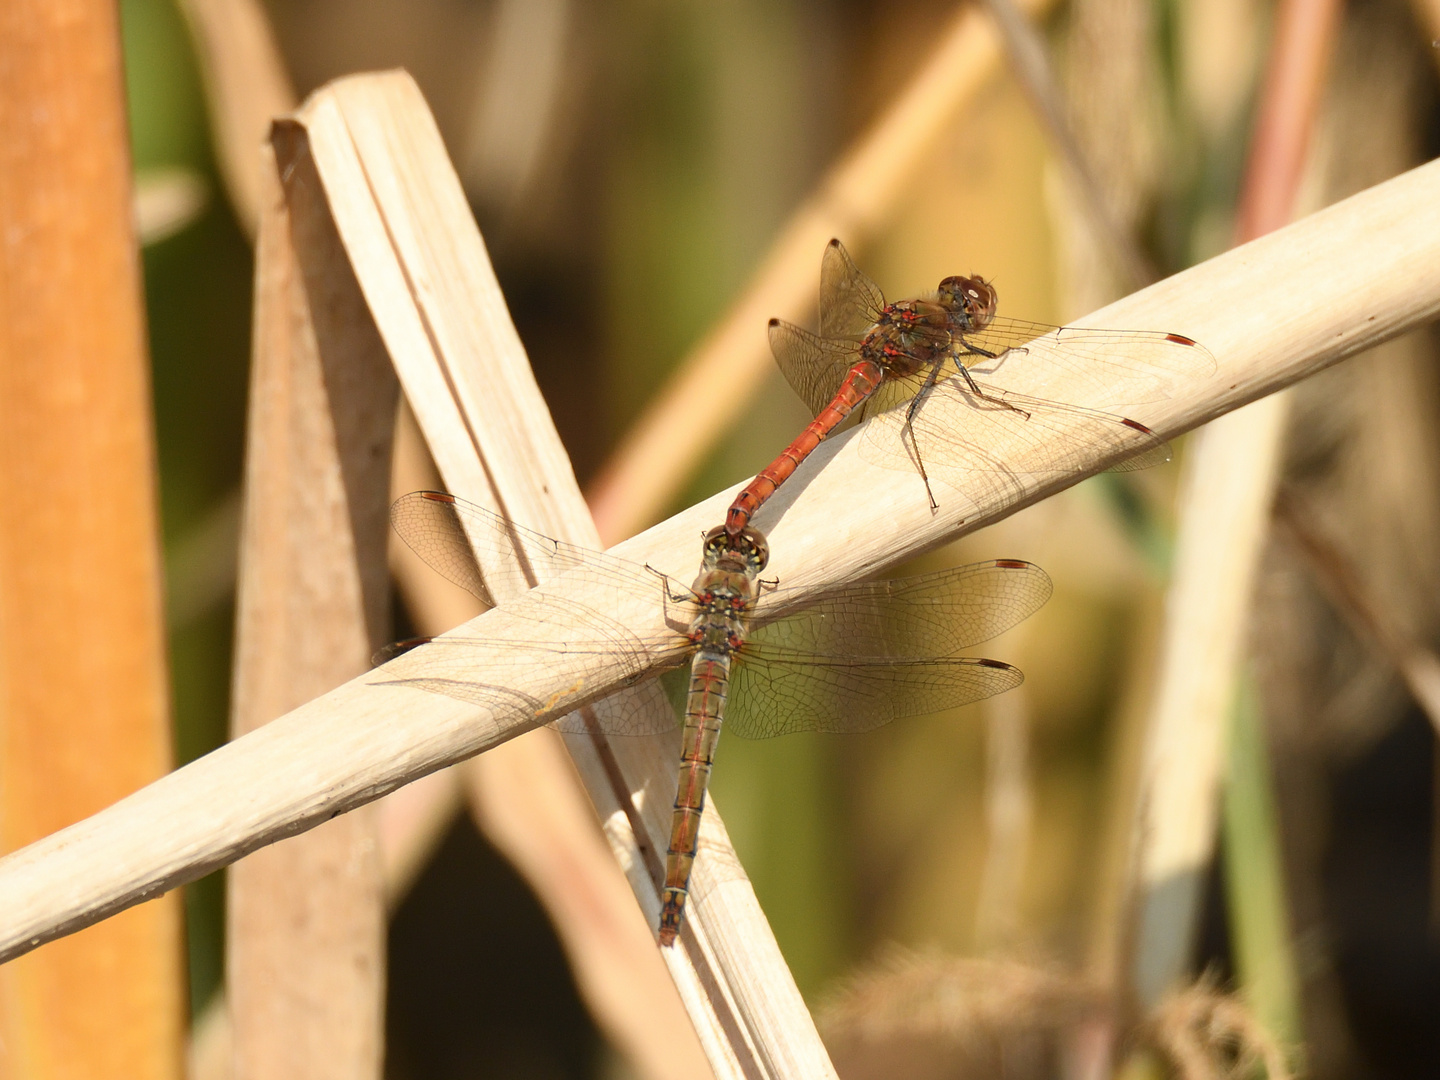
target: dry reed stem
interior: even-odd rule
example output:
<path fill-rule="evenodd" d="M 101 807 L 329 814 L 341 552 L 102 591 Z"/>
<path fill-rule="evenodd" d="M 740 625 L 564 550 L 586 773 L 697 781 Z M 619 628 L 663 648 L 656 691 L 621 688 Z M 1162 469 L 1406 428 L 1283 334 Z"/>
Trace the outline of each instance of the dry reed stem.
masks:
<path fill-rule="evenodd" d="M 1142 767 L 1142 799 L 1132 827 L 1136 854 L 1138 905 L 1132 982 L 1143 1008 L 1152 1008 L 1188 971 L 1204 880 L 1214 846 L 1225 728 L 1234 693 L 1234 676 L 1260 552 L 1268 532 L 1269 498 L 1275 480 L 1286 412 L 1284 395 L 1276 395 L 1209 425 L 1191 438 L 1184 467 L 1173 577 L 1167 593 L 1159 672 Z"/>
<path fill-rule="evenodd" d="M 426 663 L 423 649 L 339 688 L 147 787 L 103 812 L 0 860 L 1 959 L 8 959 L 208 872 L 250 851 L 379 797 L 394 788 L 615 692 L 631 675 L 623 658 L 554 654 L 506 680 L 521 694 L 488 710 L 388 682 Z M 1167 400 L 1136 411 L 1136 417 L 1169 438 L 1434 318 L 1440 310 L 1440 163 L 1430 163 L 1109 306 L 1088 319 L 1097 325 L 1162 328 L 1206 342 L 1219 362 L 1214 376 L 1182 388 Z M 1007 515 L 1106 466 L 1097 454 L 1043 483 L 1022 473 L 1011 490 L 988 489 L 974 500 L 942 486 L 939 511 L 930 511 L 918 476 L 874 465 L 861 455 L 858 429 L 826 443 L 756 519 L 772 540 L 774 576 L 809 593 L 864 576 Z M 719 521 L 734 492 L 725 490 L 617 547 L 614 554 L 687 578 L 693 573 L 700 532 Z M 1017 362 L 1007 384 L 1021 392 L 1085 403 L 1086 394 L 1062 372 L 1027 371 Z M 464 633 L 498 641 L 535 641 L 538 627 L 503 606 L 466 625 Z M 644 636 L 664 629 L 660 598 L 649 588 L 613 602 L 615 617 Z M 566 578 L 539 588 L 533 600 L 558 604 L 598 599 L 585 583 Z M 1017 428 L 1015 441 L 997 437 L 987 458 L 1013 461 L 1025 434 Z M 669 793 L 644 792 L 641 812 L 663 816 Z M 712 892 L 727 891 L 724 866 L 709 869 Z M 1063 440 L 1046 446 L 1059 462 L 1073 451 Z M 973 413 L 957 404 L 951 422 L 959 431 Z M 606 829 L 625 829 L 627 821 L 611 817 Z"/>
<path fill-rule="evenodd" d="M 1349 621 L 1359 637 L 1370 640 L 1400 674 L 1414 700 L 1425 712 L 1436 733 L 1440 736 L 1440 656 L 1400 625 L 1399 621 L 1369 591 L 1353 564 L 1326 534 L 1324 528 L 1295 493 L 1282 490 L 1276 500 L 1275 519 L 1292 537 L 1312 569 L 1321 588 Z"/>
<path fill-rule="evenodd" d="M 0 6 L 0 363 L 0 760 L 0 848 L 9 852 L 72 823 L 164 774 L 172 764 L 151 391 L 132 195 L 119 25 L 116 5 L 22 0 Z M 63 1076 L 127 1076 L 150 1080 L 180 1076 L 185 1005 L 182 908 L 174 895 L 151 910 L 142 910 L 0 971 L 0 1075 L 25 1080 Z"/>
<path fill-rule="evenodd" d="M 442 770 L 381 800 L 381 828 L 403 826 L 406 818 L 428 813 L 431 826 L 449 821 L 437 815 L 458 804 L 462 785 L 477 826 L 530 883 L 549 915 L 570 961 L 581 995 L 602 1030 L 647 1080 L 699 1078 L 711 1072 L 664 964 L 653 948 L 653 937 L 597 825 L 594 811 L 572 766 L 551 730 L 540 728 L 454 769 Z M 421 634 L 436 635 L 467 621 L 483 610 L 479 600 L 440 577 L 392 535 L 391 569 Z M 402 405 L 397 431 L 392 487 L 399 493 L 442 486 L 410 409 Z M 391 858 L 425 850 L 423 837 L 439 832 L 419 822 L 380 849 Z M 443 785 L 430 806 L 424 797 L 407 801 L 406 794 L 438 782 Z"/>
<path fill-rule="evenodd" d="M 378 1068 L 378 1031 L 374 1030 L 384 959 L 373 955 L 382 942 L 377 917 L 401 897 L 424 864 L 460 800 L 455 776 L 441 772 L 381 803 L 361 833 L 350 838 L 361 846 L 347 858 L 341 835 L 333 835 L 332 851 L 298 849 L 293 870 L 276 864 L 269 902 L 255 896 L 237 906 L 263 918 L 253 932 L 231 930 L 246 944 L 228 943 L 230 950 L 250 953 L 231 965 L 239 970 L 257 972 L 238 999 L 242 1015 L 234 1026 L 226 1015 L 231 1003 L 219 994 L 193 1023 L 190 1055 L 192 1075 L 218 1078 L 231 1076 L 236 1055 L 253 1063 L 257 1050 L 248 1043 L 296 1043 L 294 1053 L 281 1052 L 285 1067 L 297 1067 L 302 1047 L 324 1045 L 327 1067 L 340 1073 L 354 1072 L 342 1049 L 349 1046 Z M 217 160 L 230 202 L 244 231 L 254 240 L 260 229 L 262 192 L 274 187 L 272 154 L 261 154 L 273 118 L 293 112 L 296 98 L 263 8 L 256 0 L 183 0 L 181 7 L 189 25 L 203 79 Z M 230 500 L 172 561 L 171 624 L 179 627 L 234 587 L 239 509 L 237 496 L 231 522 Z M 334 930 L 323 937 L 295 931 L 308 920 L 277 914 L 307 901 L 328 911 L 327 927 L 348 926 L 359 934 L 354 941 Z M 338 967 L 340 994 L 330 993 L 324 982 Z M 382 889 L 377 895 L 373 879 L 376 854 Z M 241 889 L 252 870 L 240 870 Z M 326 1003 L 319 1013 L 305 1002 Z M 363 973 L 359 979 L 345 977 L 352 969 Z"/>
<path fill-rule="evenodd" d="M 584 925 L 554 915 L 591 1011 L 612 1039 L 651 1076 L 700 1076 L 706 1065 L 668 977 L 650 950 L 638 954 L 633 947 L 646 930 L 624 888 L 612 861 L 592 858 L 598 841 L 589 807 L 567 817 L 561 810 L 574 810 L 578 800 L 554 797 L 575 791 L 578 781 L 568 764 L 558 769 L 546 746 L 531 739 L 514 742 L 504 760 L 484 758 L 470 766 L 484 773 L 513 768 L 532 778 L 506 802 L 493 801 L 479 823 L 523 872 L 556 857 L 588 875 L 575 891 L 616 926 L 634 920 L 629 952 L 609 947 L 610 937 L 583 937 Z M 254 237 L 259 215 L 260 148 L 272 117 L 292 112 L 295 98 L 263 9 L 255 0 L 187 0 L 183 5 L 200 57 L 220 165 L 230 199 L 243 225 Z M 461 777 L 447 769 L 408 786 L 376 804 L 376 827 L 387 908 L 393 910 L 425 865 L 461 803 Z M 481 613 L 478 603 L 421 564 L 399 544 L 392 566 L 421 633 L 438 634 Z M 395 477 L 435 472 L 409 410 L 403 409 L 395 440 Z M 228 1064 L 230 1026 L 214 1016 L 227 1007 L 222 997 L 211 1004 L 195 1031 L 206 1042 L 192 1051 L 204 1063 Z M 227 586 L 233 586 L 234 559 L 223 563 L 224 539 L 233 550 L 236 527 L 179 563 L 195 579 L 215 565 L 226 566 Z M 215 595 L 220 578 L 213 573 L 176 592 L 197 606 Z M 440 485 L 429 477 L 402 482 L 397 493 Z M 532 881 L 540 895 L 551 903 L 556 897 Z M 548 813 L 536 814 L 535 804 L 549 799 Z M 476 783 L 467 783 L 464 790 L 476 799 Z"/>
<path fill-rule="evenodd" d="M 189 25 L 200 64 L 217 157 L 231 205 L 246 232 L 254 239 L 259 229 L 262 184 L 270 154 L 260 154 L 273 119 L 291 113 L 298 104 L 264 8 L 255 0 L 183 0 L 181 7 Z M 422 869 L 461 802 L 458 776 L 442 772 L 410 786 L 378 805 L 376 824 L 387 908 L 393 909 Z M 235 586 L 234 570 L 239 528 L 239 495 L 223 502 L 183 549 L 173 552 L 167 576 L 171 583 L 169 620 L 172 628 L 186 624 Z M 412 420 L 397 427 L 394 453 L 400 474 L 415 459 L 428 460 Z M 405 578 L 411 564 L 403 563 L 397 573 L 409 600 L 434 597 L 439 579 L 428 571 Z M 428 633 L 438 633 L 480 613 L 473 602 L 452 618 L 422 618 Z M 432 481 L 405 485 L 397 493 L 435 485 Z"/>
<path fill-rule="evenodd" d="M 368 670 L 371 655 L 389 638 L 389 579 L 385 554 L 392 432 L 399 387 L 325 202 L 313 160 L 287 160 L 283 187 L 267 147 L 259 241 L 236 627 L 231 737 L 242 737 L 311 697 Z M 383 1067 L 385 908 L 374 811 L 335 820 L 238 863 L 227 878 L 226 989 L 236 1075 L 251 1080 L 294 1076 L 379 1077 Z"/>
<path fill-rule="evenodd" d="M 1234 695 L 1235 673 L 1278 473 L 1289 399 L 1282 393 L 1210 425 L 1192 440 L 1184 467 L 1175 565 L 1168 595 L 1159 677 L 1142 768 L 1141 795 L 1133 826 L 1137 904 L 1130 981 L 1142 1007 L 1149 1010 L 1185 975 L 1198 918 L 1203 879 L 1214 846 L 1224 734 Z M 1281 8 L 1237 221 L 1240 243 L 1277 228 L 1292 216 L 1339 13 L 1335 0 L 1288 0 Z"/>
<path fill-rule="evenodd" d="M 884 224 L 912 175 L 931 158 L 935 142 L 998 69 L 1002 53 L 999 37 L 986 12 L 964 3 L 930 58 L 872 127 L 834 165 L 822 183 L 788 221 L 738 299 L 654 397 L 592 483 L 587 495 L 600 536 L 608 543 L 626 538 L 657 519 L 688 477 L 758 391 L 773 362 L 765 333 L 769 317 L 803 322 L 816 303 L 819 257 L 829 239 L 839 235 L 855 252 Z M 1022 0 L 1018 6 L 1033 18 L 1049 8 L 1050 0 Z"/>
<path fill-rule="evenodd" d="M 594 529 L 504 303 L 474 223 L 429 112 L 409 76 L 392 74 L 344 80 L 314 97 L 302 114 L 305 152 L 313 154 L 336 221 L 418 421 L 447 485 L 568 539 L 594 544 Z M 718 815 L 714 815 L 711 866 L 730 868 L 724 902 L 698 902 L 684 948 L 664 954 L 711 1062 L 720 1075 L 830 1076 L 823 1048 L 725 837 Z M 631 883 L 648 915 L 658 903 L 658 867 L 649 853 L 663 849 L 669 823 L 650 795 L 643 814 L 633 808 L 633 791 L 665 790 L 664 803 L 672 801 L 677 749 L 671 740 L 571 741 L 570 748 L 616 852 L 632 871 Z M 653 685 L 639 692 L 672 715 Z M 503 606 L 517 597 L 497 595 Z M 639 828 L 639 844 L 627 833 Z"/>
<path fill-rule="evenodd" d="M 253 239 L 258 233 L 262 201 L 261 150 L 273 118 L 291 113 L 296 106 L 296 96 L 273 37 L 267 15 L 260 0 L 182 0 L 179 5 L 189 25 L 200 64 L 216 157 L 229 197 L 243 230 Z"/>

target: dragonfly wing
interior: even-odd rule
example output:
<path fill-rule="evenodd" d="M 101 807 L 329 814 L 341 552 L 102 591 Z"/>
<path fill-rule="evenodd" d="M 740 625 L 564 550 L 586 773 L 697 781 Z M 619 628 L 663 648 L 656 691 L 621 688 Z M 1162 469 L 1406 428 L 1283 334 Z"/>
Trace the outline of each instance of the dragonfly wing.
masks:
<path fill-rule="evenodd" d="M 838 239 L 832 239 L 827 246 L 822 261 L 819 313 L 820 336 L 827 339 L 848 339 L 858 342 L 877 320 L 886 303 L 879 287 L 859 269 Z"/>
<path fill-rule="evenodd" d="M 1183 335 L 1161 332 L 1062 327 L 996 317 L 982 332 L 966 334 L 960 340 L 961 361 L 980 372 L 991 376 L 1003 372 L 1006 365 L 1024 365 L 1027 370 L 1067 372 L 1069 385 L 1078 385 L 1077 396 L 1103 409 L 1117 409 L 1166 400 L 1187 384 L 1210 377 L 1216 369 L 1215 357 L 1202 345 Z"/>
<path fill-rule="evenodd" d="M 936 385 L 907 423 L 907 408 L 902 406 L 874 416 L 862 436 L 860 452 L 865 459 L 886 467 L 915 472 L 919 458 L 928 473 L 973 498 L 983 498 L 1000 491 L 1012 496 L 1022 495 L 1034 484 L 1077 473 L 1098 458 L 1109 460 L 1112 469 L 1126 470 L 1146 467 L 1170 460 L 1170 446 L 1146 425 L 1122 416 L 1008 392 L 976 381 L 982 395 L 977 395 L 962 378 L 953 375 Z"/>
<path fill-rule="evenodd" d="M 857 733 L 872 730 L 899 718 L 936 713 L 1010 690 L 1024 681 L 1020 670 L 998 661 L 971 658 L 846 660 L 822 656 L 775 655 L 759 647 L 733 669 L 724 728 L 747 738 L 765 738 L 797 732 Z"/>
<path fill-rule="evenodd" d="M 781 320 L 772 320 L 769 327 L 769 338 L 773 355 L 786 379 L 814 415 L 823 410 L 836 395 L 850 367 L 858 358 L 853 346 L 845 342 L 823 339 L 799 327 Z"/>
<path fill-rule="evenodd" d="M 393 503 L 390 510 L 391 525 L 399 537 L 435 571 L 492 607 L 495 603 L 485 585 L 455 504 L 459 501 L 441 493 L 422 491 L 404 495 Z"/>
<path fill-rule="evenodd" d="M 612 736 L 653 736 L 674 730 L 678 723 L 678 715 L 658 678 L 650 678 L 609 697 L 554 721 L 552 726 L 568 734 L 602 734 Z"/>
<path fill-rule="evenodd" d="M 887 375 L 861 408 L 862 419 L 882 414 L 896 408 L 903 408 L 911 402 L 924 385 L 925 377 L 922 371 L 916 374 L 903 376 Z"/>
<path fill-rule="evenodd" d="M 650 650 L 640 639 L 588 646 L 580 644 L 561 647 L 548 643 L 502 642 L 446 635 L 414 648 L 378 672 L 377 684 L 406 686 L 491 708 L 518 708 L 537 714 L 548 710 L 548 702 L 510 687 L 520 676 L 565 655 L 587 653 L 621 657 L 628 678 L 636 681 L 623 691 L 555 721 L 554 726 L 569 733 L 598 732 L 611 735 L 653 735 L 676 727 L 676 715 L 657 679 L 645 678 Z"/>
<path fill-rule="evenodd" d="M 751 629 L 745 643 L 782 656 L 789 653 L 872 660 L 880 658 L 946 657 L 999 635 L 1040 609 L 1052 593 L 1052 581 L 1040 567 L 1020 560 L 994 560 L 911 577 L 857 583 L 828 591 L 823 598 L 799 611 Z M 785 590 L 778 590 L 767 597 L 767 604 L 784 604 Z M 763 607 L 757 614 L 757 621 L 766 618 Z"/>
<path fill-rule="evenodd" d="M 574 571 L 611 589 L 629 592 L 639 588 L 661 588 L 660 579 L 638 566 L 580 546 L 565 543 L 513 523 L 486 508 L 442 492 L 420 491 L 401 496 L 391 507 L 391 524 L 402 540 L 433 569 L 493 607 L 524 594 L 535 585 Z"/>

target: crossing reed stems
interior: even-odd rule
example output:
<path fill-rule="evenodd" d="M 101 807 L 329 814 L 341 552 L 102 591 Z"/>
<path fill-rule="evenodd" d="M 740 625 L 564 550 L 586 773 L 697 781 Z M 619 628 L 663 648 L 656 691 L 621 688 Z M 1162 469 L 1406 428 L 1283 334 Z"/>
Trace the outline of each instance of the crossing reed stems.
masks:
<path fill-rule="evenodd" d="M 0 908 L 8 913 L 0 940 L 0 959 L 15 956 L 236 859 L 250 850 L 306 828 L 615 691 L 630 675 L 620 658 L 594 657 L 521 671 L 512 681 L 524 697 L 483 714 L 457 701 L 379 683 L 391 673 L 371 673 L 326 694 L 93 816 L 0 861 Z M 1417 169 L 1120 301 L 1093 316 L 1096 325 L 1164 328 L 1202 340 L 1218 360 L 1216 373 L 1136 416 L 1169 438 L 1433 318 L 1440 309 L 1440 164 Z M 771 572 L 804 591 L 861 577 L 1004 516 L 1108 465 L 1097 456 L 1044 483 L 1032 480 L 973 499 L 956 490 L 932 514 L 919 478 L 870 463 L 852 432 L 827 444 L 761 515 L 776 554 Z M 719 493 L 618 547 L 615 553 L 683 577 L 693 573 L 699 533 L 719 520 L 734 492 Z M 536 628 L 520 623 L 501 606 L 466 628 L 494 640 L 533 640 Z M 1084 391 L 1057 374 L 1040 383 L 1017 368 L 1012 382 L 1018 391 L 1085 403 Z M 630 597 L 617 616 L 643 633 L 660 627 L 664 615 L 652 593 Z M 583 584 L 563 581 L 538 593 L 562 602 L 586 602 Z M 400 281 L 400 293 L 371 298 L 378 309 L 402 301 L 409 289 Z M 1001 462 L 1019 447 L 1001 443 L 988 449 Z M 722 874 L 715 893 L 742 887 Z M 965 425 L 963 406 L 951 422 Z"/>

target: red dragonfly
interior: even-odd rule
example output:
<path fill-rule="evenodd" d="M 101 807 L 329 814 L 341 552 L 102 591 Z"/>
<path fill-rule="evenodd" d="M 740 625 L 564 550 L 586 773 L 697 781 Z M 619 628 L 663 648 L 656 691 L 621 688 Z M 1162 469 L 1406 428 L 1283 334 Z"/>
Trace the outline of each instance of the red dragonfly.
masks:
<path fill-rule="evenodd" d="M 827 436 L 861 405 L 875 417 L 862 440 L 862 456 L 879 464 L 921 471 L 933 510 L 938 505 L 930 486 L 930 469 L 962 475 L 969 491 L 989 473 L 1015 485 L 1020 477 L 1070 472 L 1096 453 L 1122 460 L 1114 468 L 1135 470 L 1170 460 L 1169 446 L 1145 425 L 1127 417 L 1007 391 L 980 381 L 1012 356 L 1023 356 L 1039 370 L 1064 372 L 1069 387 L 1079 382 L 1091 401 L 1114 408 L 1166 399 L 1181 381 L 1206 377 L 1216 368 L 1212 355 L 1194 340 L 1175 333 L 1068 328 L 996 317 L 997 292 L 983 277 L 945 277 L 934 296 L 888 303 L 879 288 L 856 266 L 839 240 L 831 240 L 822 258 L 819 335 L 780 320 L 772 320 L 768 332 L 773 353 L 788 381 L 815 414 L 815 420 L 741 492 L 729 509 L 725 529 L 732 538 Z M 924 408 L 939 397 L 958 397 L 971 407 L 973 419 L 963 431 L 930 418 L 947 412 Z M 1009 453 L 1003 462 L 986 448 L 1013 443 L 1017 434 L 1034 452 Z M 1056 453 L 1056 446 L 1073 448 L 1069 455 Z"/>

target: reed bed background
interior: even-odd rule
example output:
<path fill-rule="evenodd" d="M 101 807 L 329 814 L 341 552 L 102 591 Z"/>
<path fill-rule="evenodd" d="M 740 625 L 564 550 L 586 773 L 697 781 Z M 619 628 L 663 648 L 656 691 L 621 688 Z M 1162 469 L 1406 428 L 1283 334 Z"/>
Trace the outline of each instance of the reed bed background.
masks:
<path fill-rule="evenodd" d="M 808 419 L 767 356 L 764 318 L 811 319 L 821 246 L 838 233 L 891 298 L 924 292 L 946 274 L 976 272 L 998 282 L 1003 314 L 1062 322 L 1132 289 L 1421 164 L 1440 150 L 1434 5 L 1083 0 L 1025 9 L 1041 22 L 1049 81 L 1020 76 L 982 10 L 926 0 L 705 5 L 523 0 L 245 4 L 208 0 L 124 0 L 119 13 L 153 386 L 176 764 L 212 750 L 228 732 L 255 241 L 265 200 L 260 148 L 268 121 L 335 76 L 404 65 L 425 95 L 479 224 L 510 312 L 605 543 L 611 544 L 757 471 Z M 1416 1075 L 1438 1063 L 1440 880 L 1434 739 L 1440 468 L 1435 335 L 1425 327 L 1303 381 L 1270 409 L 1268 436 L 1213 426 L 1159 470 L 1096 477 L 915 561 L 913 569 L 999 556 L 1037 560 L 1057 582 L 1047 609 L 986 650 L 1026 669 L 1026 686 L 996 701 L 859 737 L 725 742 L 713 789 L 735 849 L 840 1076 Z M 289 1019 L 319 1036 L 307 1065 L 271 1030 L 276 1075 L 651 1077 L 704 1075 L 705 1057 L 556 740 L 538 730 L 376 803 L 377 903 L 390 915 L 376 986 L 385 1020 L 350 1066 L 331 1050 L 354 1015 Z M 56 1021 L 53 1046 L 5 1063 L 6 1076 L 143 1075 L 178 1076 L 185 1014 L 191 1076 L 234 1076 L 231 1033 L 223 872 L 184 887 L 186 978 L 153 939 L 131 937 L 115 991 L 18 974 L 93 930 L 0 969 L 7 1046 L 43 1044 L 46 1013 L 86 1012 L 93 1065 L 79 1065 L 73 1027 Z M 395 552 L 396 636 L 446 629 L 477 612 Z M 437 484 L 417 429 L 401 417 L 392 490 Z M 1157 700 L 1174 700 L 1187 738 L 1166 765 Z M 55 827 L 99 807 L 57 803 L 30 815 Z M 6 715 L 7 777 L 27 766 Z M 57 724 L 46 737 L 63 749 L 77 736 Z"/>

